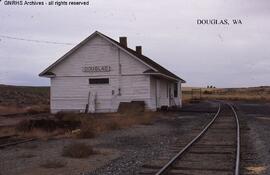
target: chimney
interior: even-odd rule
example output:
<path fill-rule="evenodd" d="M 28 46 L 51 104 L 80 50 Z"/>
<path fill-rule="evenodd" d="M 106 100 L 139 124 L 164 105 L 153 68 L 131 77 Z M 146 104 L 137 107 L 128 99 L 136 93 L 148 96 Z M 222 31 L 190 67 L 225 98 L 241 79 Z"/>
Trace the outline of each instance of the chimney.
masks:
<path fill-rule="evenodd" d="M 121 45 L 125 47 L 127 47 L 127 37 L 120 37 L 119 40 Z"/>
<path fill-rule="evenodd" d="M 142 46 L 136 46 L 136 52 L 141 55 L 142 53 Z"/>

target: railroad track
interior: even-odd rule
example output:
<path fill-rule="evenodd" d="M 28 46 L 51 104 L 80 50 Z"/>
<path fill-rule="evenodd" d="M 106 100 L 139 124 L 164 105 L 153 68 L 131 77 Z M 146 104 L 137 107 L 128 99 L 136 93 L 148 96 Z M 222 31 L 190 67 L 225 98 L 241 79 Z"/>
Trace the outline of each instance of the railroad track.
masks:
<path fill-rule="evenodd" d="M 173 175 L 239 175 L 240 147 L 240 130 L 238 117 L 236 112 L 233 106 L 229 104 L 221 103 L 219 107 L 217 112 L 213 118 L 198 135 L 187 144 L 183 148 L 183 149 L 176 153 L 171 159 L 167 160 L 165 164 L 158 164 L 164 162 L 164 158 L 154 160 L 159 163 L 155 163 L 154 165 L 144 165 L 143 170 L 138 174 Z M 170 152 L 175 152 L 175 146 L 173 151 Z"/>
<path fill-rule="evenodd" d="M 1 149 L 12 146 L 24 143 L 34 141 L 38 139 L 36 138 L 17 138 L 17 135 L 12 135 L 8 136 L 0 137 L 0 149 Z"/>

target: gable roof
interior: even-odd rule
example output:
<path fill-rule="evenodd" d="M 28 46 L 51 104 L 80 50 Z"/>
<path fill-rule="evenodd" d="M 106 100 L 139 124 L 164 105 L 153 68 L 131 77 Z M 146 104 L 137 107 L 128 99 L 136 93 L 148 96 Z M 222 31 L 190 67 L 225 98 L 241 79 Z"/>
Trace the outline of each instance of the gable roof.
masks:
<path fill-rule="evenodd" d="M 147 65 L 151 69 L 144 72 L 144 73 L 155 74 L 162 74 L 171 78 L 179 80 L 185 83 L 185 80 L 182 79 L 168 70 L 163 67 L 154 61 L 147 57 L 142 54 L 137 53 L 136 51 L 122 45 L 118 42 L 111 38 L 97 31 L 95 32 L 80 43 L 73 48 L 59 59 L 42 72 L 38 75 L 41 76 L 50 76 L 53 74 L 50 70 L 55 67 L 55 66 L 66 58 L 74 52 L 81 47 L 86 43 L 92 38 L 97 35 L 98 35 L 107 40 L 132 56 L 136 58 L 143 63 Z"/>

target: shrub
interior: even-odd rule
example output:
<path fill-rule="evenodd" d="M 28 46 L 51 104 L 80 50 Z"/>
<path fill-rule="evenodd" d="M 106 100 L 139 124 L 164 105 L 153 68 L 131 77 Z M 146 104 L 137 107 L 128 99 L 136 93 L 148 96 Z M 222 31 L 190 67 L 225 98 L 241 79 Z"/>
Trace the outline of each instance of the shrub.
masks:
<path fill-rule="evenodd" d="M 45 163 L 41 165 L 41 167 L 46 168 L 53 168 L 53 169 L 65 167 L 66 165 L 66 163 L 59 160 L 47 160 L 47 162 L 45 162 Z"/>
<path fill-rule="evenodd" d="M 91 138 L 95 137 L 95 130 L 93 122 L 89 121 L 82 121 L 81 126 L 80 133 L 79 131 L 78 137 L 81 138 Z"/>
<path fill-rule="evenodd" d="M 213 94 L 213 92 L 211 91 L 206 90 L 202 92 L 204 93 L 202 94 Z"/>
<path fill-rule="evenodd" d="M 45 105 L 40 105 L 42 106 L 33 106 L 29 108 L 26 110 L 27 114 L 34 115 L 35 114 L 46 113 L 50 111 L 49 106 Z"/>
<path fill-rule="evenodd" d="M 23 159 L 36 157 L 35 155 L 27 153 L 23 153 L 23 154 L 17 157 L 21 158 L 25 158 Z"/>
<path fill-rule="evenodd" d="M 108 122 L 107 122 L 106 126 L 106 130 L 114 130 L 121 129 L 121 126 L 119 125 L 121 125 L 118 121 L 112 120 Z"/>
<path fill-rule="evenodd" d="M 34 114 L 38 114 L 41 112 L 36 108 L 31 108 L 27 109 L 27 114 L 33 115 Z"/>
<path fill-rule="evenodd" d="M 50 119 L 35 119 L 37 120 L 32 119 L 30 120 L 23 120 L 16 125 L 16 130 L 18 131 L 25 132 L 29 132 L 33 130 L 34 129 L 40 129 L 49 132 L 53 131 L 57 129 L 75 129 L 79 127 L 81 123 L 77 121 L 78 122 L 64 121 L 58 121 Z"/>
<path fill-rule="evenodd" d="M 95 153 L 92 147 L 83 143 L 74 143 L 64 147 L 63 150 L 62 155 L 66 157 L 75 158 L 86 158 L 90 156 L 91 155 L 95 154 Z"/>
<path fill-rule="evenodd" d="M 147 112 L 149 113 L 145 113 L 141 116 L 138 116 L 139 123 L 145 125 L 151 125 L 153 120 L 153 113 Z"/>
<path fill-rule="evenodd" d="M 23 120 L 19 122 L 16 126 L 16 130 L 24 132 L 29 132 L 32 128 L 32 127 L 29 120 Z"/>
<path fill-rule="evenodd" d="M 60 111 L 62 112 L 58 112 L 55 114 L 55 118 L 59 120 L 62 120 L 63 118 L 66 114 L 67 113 Z"/>
<path fill-rule="evenodd" d="M 80 118 L 82 114 L 73 112 L 57 112 L 59 113 L 55 114 L 55 118 L 59 120 L 66 121 L 80 121 Z"/>
<path fill-rule="evenodd" d="M 147 112 L 135 113 L 132 112 L 124 114 L 116 113 L 98 114 L 100 115 L 86 114 L 82 115 L 80 118 L 81 125 L 79 130 L 73 133 L 79 138 L 92 138 L 96 136 L 97 134 L 102 133 L 113 130 L 117 130 L 122 128 L 126 128 L 136 124 L 151 125 L 154 118 L 153 117 L 154 112 Z"/>

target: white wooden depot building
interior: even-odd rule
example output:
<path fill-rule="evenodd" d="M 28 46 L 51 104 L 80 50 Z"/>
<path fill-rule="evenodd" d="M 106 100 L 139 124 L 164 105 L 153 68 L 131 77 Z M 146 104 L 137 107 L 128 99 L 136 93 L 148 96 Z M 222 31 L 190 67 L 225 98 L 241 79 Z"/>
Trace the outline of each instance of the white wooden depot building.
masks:
<path fill-rule="evenodd" d="M 149 58 L 143 55 L 141 46 L 137 46 L 135 51 L 127 47 L 127 37 L 120 37 L 120 41 L 118 42 L 97 31 L 91 35 L 76 46 L 49 67 L 38 75 L 50 78 L 51 82 L 51 96 L 50 98 L 51 112 L 54 113 L 61 111 L 90 112 L 116 112 L 121 102 L 144 101 L 147 109 L 155 111 L 163 106 L 172 106 L 181 107 L 181 83 L 186 82 L 180 78 Z"/>

